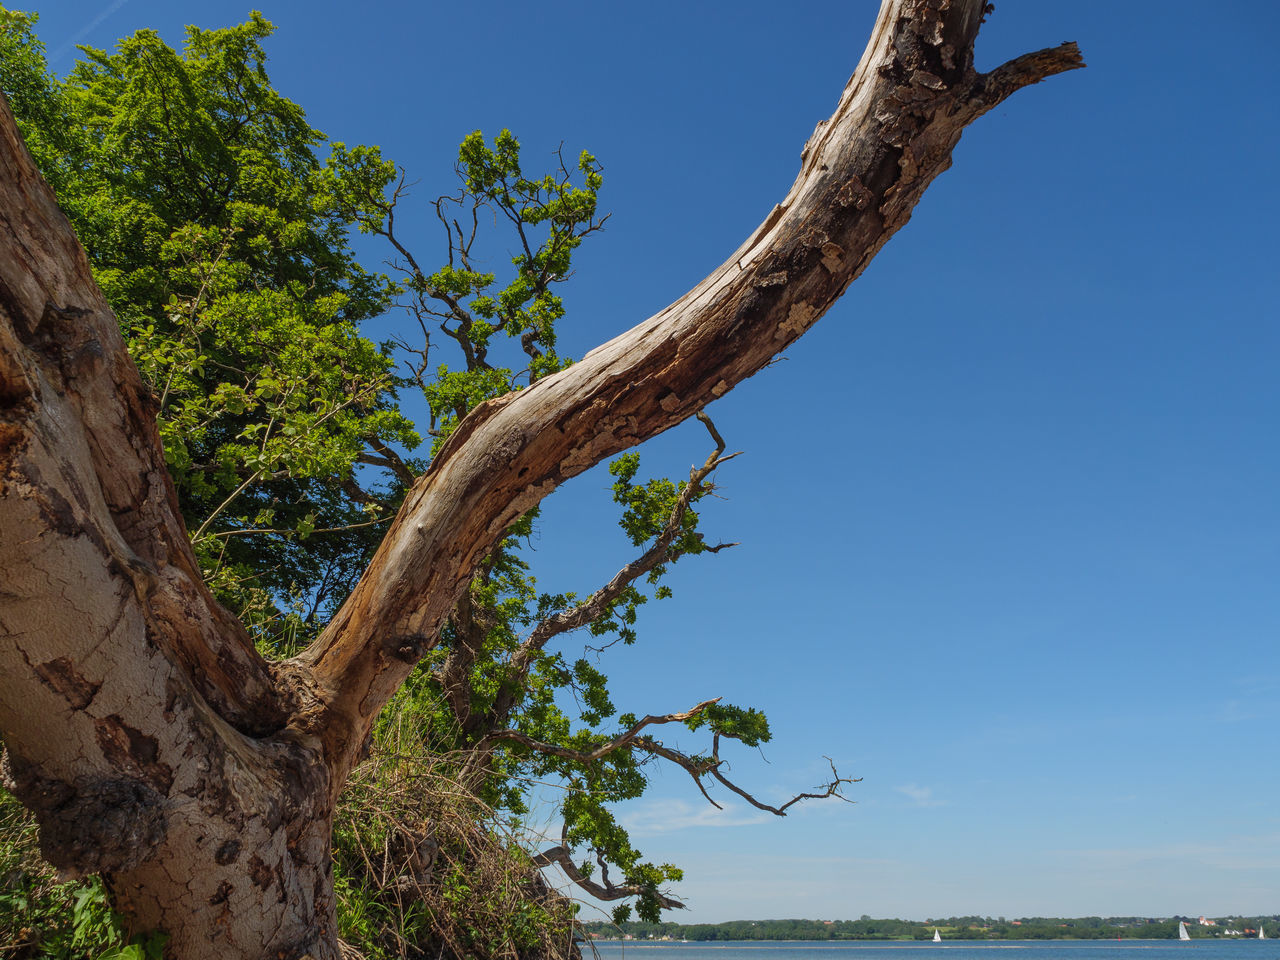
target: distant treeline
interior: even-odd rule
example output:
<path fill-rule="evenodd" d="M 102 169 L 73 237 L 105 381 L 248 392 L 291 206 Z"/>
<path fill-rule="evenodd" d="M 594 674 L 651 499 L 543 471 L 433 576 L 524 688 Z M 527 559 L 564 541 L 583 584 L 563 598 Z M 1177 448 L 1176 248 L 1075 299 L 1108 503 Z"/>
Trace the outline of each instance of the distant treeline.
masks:
<path fill-rule="evenodd" d="M 1004 918 L 958 917 L 920 921 L 873 919 L 864 915 L 861 919 L 831 921 L 796 919 L 728 922 L 716 924 L 696 924 L 627 922 L 617 925 L 606 922 L 587 922 L 585 931 L 597 938 L 669 939 L 695 941 L 782 940 L 930 940 L 937 929 L 944 940 L 1134 939 L 1177 939 L 1179 921 L 1185 921 L 1192 938 L 1215 938 L 1233 935 L 1255 936 L 1260 922 L 1270 938 L 1280 935 L 1280 918 L 1225 918 L 1210 926 L 1201 926 L 1196 918 L 1183 917 L 1163 918 L 1122 917 L 1048 918 L 1037 917 L 1008 920 Z"/>

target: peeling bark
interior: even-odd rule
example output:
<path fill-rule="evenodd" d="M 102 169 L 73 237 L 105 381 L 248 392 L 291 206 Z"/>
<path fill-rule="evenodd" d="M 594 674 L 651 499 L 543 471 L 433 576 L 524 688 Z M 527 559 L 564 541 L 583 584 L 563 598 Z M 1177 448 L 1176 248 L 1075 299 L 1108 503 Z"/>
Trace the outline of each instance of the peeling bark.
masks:
<path fill-rule="evenodd" d="M 7 749 L 4 780 L 39 817 L 44 854 L 67 873 L 103 872 L 120 906 L 138 929 L 165 929 L 173 956 L 188 958 L 336 957 L 328 831 L 334 802 L 379 710 L 431 646 L 477 563 L 510 523 L 567 479 L 689 417 L 757 371 L 816 322 L 907 219 L 926 186 L 945 169 L 963 128 L 1020 87 L 1082 64 L 1074 44 L 1029 54 L 985 74 L 974 71 L 972 49 L 984 7 L 982 0 L 885 0 L 868 47 L 832 118 L 820 124 L 801 153 L 801 172 L 789 193 L 732 257 L 680 300 L 560 373 L 474 410 L 414 486 L 365 577 L 314 647 L 275 669 L 258 657 L 242 626 L 212 601 L 192 555 L 156 433 L 156 405 L 136 372 L 74 235 L 21 143 L 7 105 L 0 105 L 0 419 L 0 726 Z"/>

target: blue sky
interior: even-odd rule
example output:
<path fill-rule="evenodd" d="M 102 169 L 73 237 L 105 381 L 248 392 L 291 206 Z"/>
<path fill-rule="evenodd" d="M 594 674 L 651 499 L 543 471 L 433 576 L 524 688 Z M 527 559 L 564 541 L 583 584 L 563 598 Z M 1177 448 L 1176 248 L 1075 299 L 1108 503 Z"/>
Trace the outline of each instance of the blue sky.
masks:
<path fill-rule="evenodd" d="M 979 37 L 979 67 L 1069 39 L 1079 41 L 1090 67 L 1022 92 L 973 126 L 911 220 L 837 306 L 779 362 L 709 409 L 731 447 L 746 453 L 720 472 L 723 499 L 703 511 L 709 533 L 741 547 L 678 564 L 675 599 L 645 610 L 641 642 L 608 657 L 622 709 L 666 713 L 715 695 L 768 710 L 775 742 L 734 758 L 733 775 L 773 799 L 820 782 L 829 756 L 855 777 L 854 806 L 827 801 L 766 822 L 747 807 L 708 810 L 682 772 L 658 774 L 652 795 L 623 811 L 647 854 L 686 866 L 687 921 L 774 917 L 1275 913 L 1280 907 L 1280 784 L 1274 734 L 1280 714 L 1280 524 L 1278 247 L 1280 127 L 1273 51 L 1280 7 L 1268 1 L 1004 3 Z M 609 229 L 584 248 L 568 300 L 567 352 L 580 354 L 674 300 L 728 255 L 788 189 L 812 126 L 829 114 L 874 22 L 876 2 L 814 0 L 791 11 L 763 2 L 464 4 L 260 0 L 279 32 L 270 43 L 272 78 L 333 139 L 381 144 L 429 197 L 448 189 L 457 142 L 471 130 L 513 129 L 529 158 L 588 147 L 604 162 Z M 227 26 L 251 8 L 228 0 L 61 0 L 35 5 L 55 71 L 69 69 L 77 42 L 104 46 L 142 26 L 180 43 L 182 23 Z M 538 545 L 547 586 L 591 587 L 627 559 L 607 502 L 607 478 L 595 471 L 549 502 Z M 709 451 L 696 423 L 657 438 L 642 458 L 656 472 L 681 472 Z M 419 246 L 437 240 L 423 209 Z"/>

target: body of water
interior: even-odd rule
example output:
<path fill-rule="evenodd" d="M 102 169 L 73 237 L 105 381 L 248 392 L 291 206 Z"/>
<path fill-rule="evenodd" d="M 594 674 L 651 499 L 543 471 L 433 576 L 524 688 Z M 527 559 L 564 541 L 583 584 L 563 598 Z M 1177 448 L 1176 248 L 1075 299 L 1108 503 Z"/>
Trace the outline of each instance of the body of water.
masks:
<path fill-rule="evenodd" d="M 1133 940 L 1039 941 L 945 941 L 941 943 L 914 941 L 761 941 L 680 943 L 676 942 L 614 941 L 595 943 L 600 960 L 1280 960 L 1280 940 Z"/>

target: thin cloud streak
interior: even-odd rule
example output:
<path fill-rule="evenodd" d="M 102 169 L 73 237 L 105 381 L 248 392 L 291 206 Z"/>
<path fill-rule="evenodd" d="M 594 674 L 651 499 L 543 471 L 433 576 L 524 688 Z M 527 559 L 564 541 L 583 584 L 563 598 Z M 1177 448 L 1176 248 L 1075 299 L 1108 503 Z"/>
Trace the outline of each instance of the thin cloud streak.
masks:
<path fill-rule="evenodd" d="M 58 46 L 49 56 L 49 61 L 51 65 L 71 52 L 78 43 L 86 37 L 98 26 L 124 6 L 129 0 L 114 0 L 111 4 L 97 15 L 90 23 L 81 29 L 69 40 Z"/>
<path fill-rule="evenodd" d="M 914 806 L 921 807 L 933 807 L 945 805 L 945 801 L 934 797 L 932 788 L 919 786 L 913 783 L 895 787 L 896 791 L 905 795 L 912 801 Z"/>
<path fill-rule="evenodd" d="M 652 836 L 691 828 L 751 826 L 772 820 L 772 815 L 742 807 L 727 807 L 721 810 L 707 804 L 697 805 L 681 800 L 660 800 L 638 804 L 619 815 L 628 831 L 637 836 Z"/>
<path fill-rule="evenodd" d="M 1056 851 L 1060 856 L 1107 866 L 1112 870 L 1148 865 L 1157 862 L 1180 861 L 1188 862 L 1202 869 L 1206 867 L 1234 871 L 1273 870 L 1280 854 L 1280 835 L 1231 838 L 1221 842 L 1195 842 L 1153 846 L 1084 849 Z"/>

